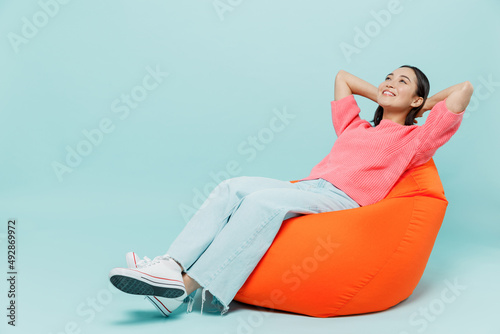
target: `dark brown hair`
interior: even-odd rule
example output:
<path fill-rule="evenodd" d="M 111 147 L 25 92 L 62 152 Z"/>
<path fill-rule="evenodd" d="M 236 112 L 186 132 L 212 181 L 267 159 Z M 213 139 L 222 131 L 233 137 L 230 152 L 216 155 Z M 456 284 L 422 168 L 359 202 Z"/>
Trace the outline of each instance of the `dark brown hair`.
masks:
<path fill-rule="evenodd" d="M 421 110 L 425 103 L 429 93 L 430 89 L 430 85 L 427 77 L 421 70 L 416 67 L 408 65 L 404 65 L 400 67 L 412 68 L 417 78 L 417 89 L 416 93 L 418 97 L 423 97 L 423 101 L 421 105 L 417 107 L 412 108 L 406 117 L 404 125 L 415 125 L 414 120 L 417 113 Z M 383 115 L 383 107 L 379 105 L 376 110 L 373 121 L 374 127 L 378 125 L 382 119 Z"/>

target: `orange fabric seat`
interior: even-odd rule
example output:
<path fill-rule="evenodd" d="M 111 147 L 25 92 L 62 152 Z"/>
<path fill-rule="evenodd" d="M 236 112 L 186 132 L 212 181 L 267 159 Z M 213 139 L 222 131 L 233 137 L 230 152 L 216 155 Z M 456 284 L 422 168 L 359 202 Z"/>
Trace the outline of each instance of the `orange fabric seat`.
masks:
<path fill-rule="evenodd" d="M 384 199 L 374 204 L 346 210 L 303 215 L 285 220 L 271 246 L 233 299 L 245 303 L 317 317 L 329 317 L 373 312 L 388 309 L 409 297 L 417 285 L 423 273 L 445 214 L 448 203 L 433 158 L 426 163 L 406 171 Z"/>

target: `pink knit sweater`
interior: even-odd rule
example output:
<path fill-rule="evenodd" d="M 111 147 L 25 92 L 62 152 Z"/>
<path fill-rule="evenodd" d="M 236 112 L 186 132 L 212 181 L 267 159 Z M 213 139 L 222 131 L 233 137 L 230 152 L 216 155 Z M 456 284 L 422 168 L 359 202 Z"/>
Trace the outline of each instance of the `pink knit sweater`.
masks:
<path fill-rule="evenodd" d="M 420 165 L 430 160 L 438 148 L 445 144 L 459 128 L 465 110 L 459 113 L 454 113 L 447 109 L 445 100 L 439 102 L 430 110 L 424 125 L 415 125 L 405 126 L 386 119 L 381 120 L 378 126 L 374 127 L 367 121 L 359 117 L 360 110 L 352 94 L 337 101 L 331 101 L 333 126 L 338 137 L 335 142 L 329 154 L 314 166 L 309 176 L 298 181 L 321 178 L 326 180 L 343 191 L 361 206 L 373 204 L 383 199 L 406 170 Z"/>

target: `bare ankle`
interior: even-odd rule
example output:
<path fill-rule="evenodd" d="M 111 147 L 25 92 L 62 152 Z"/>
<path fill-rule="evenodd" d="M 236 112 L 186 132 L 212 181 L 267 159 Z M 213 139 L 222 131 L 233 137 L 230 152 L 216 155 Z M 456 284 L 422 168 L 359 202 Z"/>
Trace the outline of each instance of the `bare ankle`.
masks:
<path fill-rule="evenodd" d="M 187 273 L 183 273 L 182 275 L 184 283 L 186 289 L 186 293 L 189 295 L 190 294 L 194 291 L 201 287 L 195 280 L 190 277 Z"/>

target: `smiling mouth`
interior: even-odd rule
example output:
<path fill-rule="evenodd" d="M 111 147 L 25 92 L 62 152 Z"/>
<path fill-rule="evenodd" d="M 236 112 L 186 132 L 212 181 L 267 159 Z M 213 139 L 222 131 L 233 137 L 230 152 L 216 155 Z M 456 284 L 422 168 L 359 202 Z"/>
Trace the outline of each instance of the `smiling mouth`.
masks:
<path fill-rule="evenodd" d="M 395 94 L 387 90 L 384 90 L 382 93 L 382 95 L 393 97 L 395 96 Z"/>

